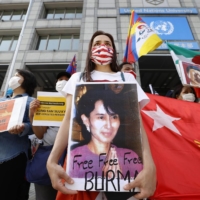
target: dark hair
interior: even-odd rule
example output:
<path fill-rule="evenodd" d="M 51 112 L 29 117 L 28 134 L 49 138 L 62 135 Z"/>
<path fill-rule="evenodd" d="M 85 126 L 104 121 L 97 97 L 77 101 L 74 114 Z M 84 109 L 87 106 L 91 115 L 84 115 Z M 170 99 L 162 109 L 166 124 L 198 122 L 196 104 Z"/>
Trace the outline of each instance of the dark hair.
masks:
<path fill-rule="evenodd" d="M 71 74 L 67 72 L 63 71 L 63 72 L 58 73 L 56 77 L 57 81 L 60 77 L 65 76 L 68 78 L 72 77 L 71 76 Z"/>
<path fill-rule="evenodd" d="M 126 64 L 130 64 L 132 67 L 132 64 L 128 62 L 124 62 L 119 65 L 119 69 L 122 70 L 123 66 Z"/>
<path fill-rule="evenodd" d="M 181 93 L 184 86 L 183 85 L 179 85 L 175 87 L 172 91 L 173 91 L 171 95 L 171 98 L 177 98 L 180 94 Z M 190 87 L 192 91 L 195 96 L 195 101 L 193 102 L 197 102 L 198 99 L 197 98 L 196 93 L 193 87 L 187 86 Z"/>
<path fill-rule="evenodd" d="M 89 118 L 90 114 L 94 109 L 95 107 L 95 103 L 99 100 L 103 101 L 103 104 L 106 111 L 109 115 L 111 112 L 109 111 L 115 112 L 113 113 L 118 114 L 120 119 L 123 118 L 124 113 L 123 110 L 122 102 L 122 98 L 120 98 L 120 95 L 115 94 L 113 91 L 107 88 L 105 88 L 101 87 L 103 88 L 97 90 L 96 88 L 92 89 L 89 89 L 80 99 L 77 104 L 76 111 L 76 119 L 77 123 L 81 126 L 82 134 L 85 143 L 88 143 L 91 139 L 91 133 L 89 133 L 86 129 L 86 127 L 83 122 L 81 118 L 82 113 L 83 114 L 87 117 Z"/>
<path fill-rule="evenodd" d="M 187 66 L 186 70 L 188 74 L 189 70 L 190 72 L 190 69 L 194 69 L 195 70 L 200 71 L 200 69 L 196 66 Z"/>
<path fill-rule="evenodd" d="M 113 48 L 113 54 L 112 63 L 110 64 L 111 68 L 111 69 L 113 72 L 117 72 L 120 71 L 118 66 L 117 59 L 117 55 L 116 48 L 114 42 L 114 40 L 111 34 L 101 31 L 96 31 L 93 35 L 89 43 L 88 51 L 86 61 L 86 65 L 84 70 L 83 79 L 86 81 L 90 81 L 92 80 L 90 74 L 90 72 L 94 70 L 95 69 L 95 65 L 91 60 L 91 53 L 92 45 L 94 38 L 100 35 L 104 35 L 108 37 L 111 40 Z"/>
<path fill-rule="evenodd" d="M 24 80 L 21 85 L 21 86 L 29 96 L 32 96 L 36 87 L 37 87 L 37 84 L 35 76 L 30 71 L 21 69 L 17 69 L 16 71 L 24 78 Z"/>

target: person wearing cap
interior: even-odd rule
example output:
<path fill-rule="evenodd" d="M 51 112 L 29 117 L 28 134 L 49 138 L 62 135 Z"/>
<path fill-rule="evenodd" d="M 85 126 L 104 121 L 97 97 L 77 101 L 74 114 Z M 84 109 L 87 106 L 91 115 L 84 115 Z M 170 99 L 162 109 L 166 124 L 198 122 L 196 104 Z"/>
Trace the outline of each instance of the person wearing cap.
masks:
<path fill-rule="evenodd" d="M 125 73 L 131 73 L 136 79 L 136 75 L 135 70 L 131 63 L 127 62 L 124 62 L 119 65 L 120 71 L 124 72 Z"/>
<path fill-rule="evenodd" d="M 51 126 L 34 126 L 32 125 L 32 127 L 33 131 L 37 138 L 43 141 L 43 145 L 45 146 L 49 146 L 53 145 L 58 131 L 59 127 Z M 55 200 L 57 192 L 52 186 L 53 185 L 41 185 L 34 183 L 35 187 L 36 196 L 36 200 Z M 56 83 L 55 87 L 56 91 L 61 93 L 63 96 L 64 94 L 62 91 L 63 88 L 71 76 L 68 72 L 61 72 L 57 74 L 56 79 Z M 40 102 L 37 98 L 30 103 L 29 113 L 29 117 L 32 124 L 33 123 L 33 120 L 34 114 L 36 111 L 40 106 Z M 46 166 L 43 167 L 46 168 Z"/>

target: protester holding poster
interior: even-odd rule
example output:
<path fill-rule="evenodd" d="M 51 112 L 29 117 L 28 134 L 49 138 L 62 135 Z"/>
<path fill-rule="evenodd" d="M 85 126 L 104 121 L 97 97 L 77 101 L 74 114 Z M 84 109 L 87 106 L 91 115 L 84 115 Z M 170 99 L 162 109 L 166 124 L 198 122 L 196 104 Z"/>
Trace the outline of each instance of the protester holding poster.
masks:
<path fill-rule="evenodd" d="M 14 126 L 8 130 L 0 133 L 0 186 L 1 190 L 0 199 L 13 199 L 11 200 L 19 199 L 25 199 L 25 197 L 20 196 L 23 195 L 28 195 L 28 190 L 26 194 L 20 189 L 24 183 L 25 173 L 26 164 L 28 155 L 28 150 L 30 146 L 28 135 L 33 134 L 31 124 L 28 116 L 29 106 L 30 102 L 34 99 L 30 96 L 32 96 L 37 85 L 36 80 L 34 76 L 30 71 L 18 69 L 15 75 L 10 79 L 9 83 L 9 87 L 13 90 L 13 94 L 11 98 L 1 98 L 0 101 L 4 101 L 21 97 L 28 96 L 28 98 L 22 124 L 18 124 Z"/>
<path fill-rule="evenodd" d="M 54 146 L 47 163 L 47 167 L 50 175 L 53 187 L 65 194 L 73 194 L 75 195 L 72 197 L 68 195 L 60 196 L 62 197 L 58 199 L 67 199 L 71 198 L 76 199 L 95 199 L 94 195 L 95 196 L 102 195 L 98 193 L 88 192 L 79 192 L 71 190 L 65 187 L 61 179 L 64 179 L 68 184 L 73 184 L 73 180 L 66 174 L 64 169 L 57 164 L 59 158 L 66 147 L 68 142 L 69 125 L 70 119 L 72 102 L 72 98 L 74 94 L 76 82 L 94 81 L 99 82 L 99 81 L 104 82 L 111 81 L 109 82 L 124 81 L 134 83 L 137 85 L 138 99 L 141 108 L 148 103 L 148 98 L 132 75 L 127 73 L 120 72 L 117 63 L 117 54 L 116 49 L 113 38 L 111 35 L 102 31 L 96 31 L 93 35 L 89 44 L 89 49 L 86 61 L 86 65 L 83 76 L 79 73 L 75 73 L 70 79 L 66 85 L 64 89 L 67 94 L 67 108 L 63 122 L 58 132 Z M 139 199 L 147 197 L 153 194 L 155 190 L 156 184 L 156 172 L 154 163 L 151 154 L 149 146 L 147 137 L 142 125 L 141 124 L 143 147 L 143 156 L 144 162 L 143 169 L 138 175 L 134 181 L 124 186 L 124 189 L 129 190 L 138 186 L 141 192 L 134 196 Z"/>
<path fill-rule="evenodd" d="M 43 141 L 43 145 L 46 146 L 51 146 L 54 144 L 55 138 L 59 128 L 58 126 L 35 126 L 33 125 L 32 127 L 34 132 L 38 139 L 40 139 Z M 35 187 L 36 196 L 36 200 L 55 200 L 57 192 L 52 186 L 51 183 L 47 184 L 48 185 L 34 183 Z M 61 93 L 63 95 L 62 90 L 65 85 L 69 79 L 71 75 L 67 72 L 63 72 L 65 71 L 58 73 L 56 79 L 56 85 L 55 87 L 56 91 Z M 32 124 L 33 122 L 33 118 L 35 113 L 40 106 L 40 101 L 37 99 L 36 99 L 31 102 L 29 112 L 29 117 Z M 43 168 L 46 168 L 46 165 L 44 165 Z M 35 173 L 37 173 L 39 174 L 36 170 Z"/>
<path fill-rule="evenodd" d="M 79 99 L 76 106 L 76 113 L 69 141 L 71 151 L 68 151 L 68 161 L 67 170 L 69 175 L 73 178 L 77 178 L 78 188 L 84 190 L 84 185 L 87 186 L 87 177 L 91 180 L 91 176 L 97 173 L 98 177 L 104 179 L 122 179 L 127 176 L 132 181 L 143 168 L 142 161 L 142 150 L 141 145 L 139 116 L 136 85 L 132 84 L 82 84 L 76 86 L 75 103 L 78 95 Z M 83 87 L 87 92 L 80 97 L 80 94 Z M 76 121 L 82 129 L 77 130 Z M 82 134 L 76 138 L 77 131 Z M 96 189 L 93 187 L 89 186 L 90 191 Z M 135 150 L 139 151 L 140 155 L 139 157 L 135 151 Z M 78 143 L 73 145 L 73 141 Z M 106 191 L 106 187 L 104 187 L 103 191 Z M 78 138 L 84 138 L 81 140 Z M 79 163 L 85 163 L 83 165 Z M 77 189 L 75 185 L 74 189 Z"/>

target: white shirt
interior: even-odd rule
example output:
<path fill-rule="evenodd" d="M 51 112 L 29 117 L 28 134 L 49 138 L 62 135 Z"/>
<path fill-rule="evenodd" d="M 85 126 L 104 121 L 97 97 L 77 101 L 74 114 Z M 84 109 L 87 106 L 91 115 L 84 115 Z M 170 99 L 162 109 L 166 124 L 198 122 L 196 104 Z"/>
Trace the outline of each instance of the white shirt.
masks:
<path fill-rule="evenodd" d="M 56 136 L 59 129 L 59 127 L 57 127 L 49 126 L 47 129 L 46 133 L 44 133 L 43 137 L 42 141 L 43 140 L 44 147 L 45 146 L 53 145 L 55 141 Z"/>
<path fill-rule="evenodd" d="M 93 70 L 91 73 L 91 78 L 94 80 L 106 80 L 110 82 L 115 81 L 120 82 L 124 82 L 122 79 L 121 74 L 121 72 L 112 73 L 96 71 L 97 70 Z M 140 86 L 134 77 L 134 76 L 128 73 L 122 73 L 124 74 L 125 82 L 133 83 L 135 83 L 137 86 L 138 97 L 138 101 L 140 104 L 140 109 L 141 109 L 149 102 L 149 98 L 148 97 L 141 88 Z M 81 72 L 76 72 L 78 73 L 73 74 L 65 86 L 62 91 L 68 94 L 74 95 L 76 84 L 78 82 L 84 82 L 83 78 L 82 80 L 82 77 L 80 81 Z"/>

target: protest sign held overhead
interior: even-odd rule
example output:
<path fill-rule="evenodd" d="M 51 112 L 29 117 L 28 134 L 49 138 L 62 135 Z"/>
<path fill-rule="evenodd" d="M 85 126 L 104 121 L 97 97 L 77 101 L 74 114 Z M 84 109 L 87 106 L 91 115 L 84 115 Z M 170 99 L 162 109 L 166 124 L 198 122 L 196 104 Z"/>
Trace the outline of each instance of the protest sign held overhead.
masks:
<path fill-rule="evenodd" d="M 142 55 L 145 55 L 159 47 L 162 43 L 163 42 L 159 36 L 142 20 L 142 18 L 137 15 L 133 9 L 131 12 L 131 15 L 130 22 L 129 26 L 125 52 L 123 61 L 126 62 L 133 63 L 137 61 Z"/>
<path fill-rule="evenodd" d="M 65 114 L 66 106 L 66 98 L 61 94 L 57 92 L 37 92 L 37 99 L 40 100 L 40 107 L 36 112 L 33 119 L 33 125 L 36 126 L 60 126 L 60 125 Z"/>
<path fill-rule="evenodd" d="M 27 100 L 27 95 L 26 97 L 22 97 L 10 100 L 0 102 L 0 132 L 2 132 L 8 130 L 14 126 L 20 124 L 22 124 L 24 114 Z"/>
<path fill-rule="evenodd" d="M 77 111 L 72 113 L 69 134 L 67 165 L 67 173 L 74 181 L 73 185 L 66 185 L 69 189 L 92 191 L 111 191 L 120 192 L 124 191 L 123 186 L 127 183 L 133 181 L 139 172 L 143 169 L 142 152 L 140 129 L 140 122 L 138 105 L 136 84 L 130 83 L 85 83 L 81 84 L 77 84 L 73 102 L 74 106 L 73 110 Z M 137 192 L 134 188 L 131 192 Z"/>

